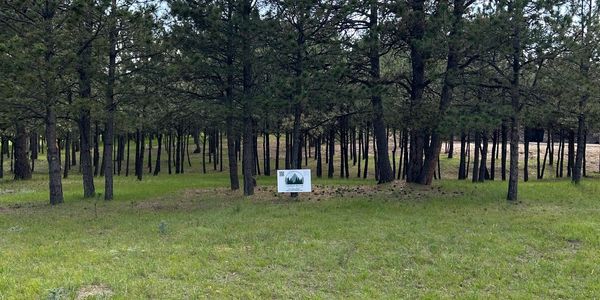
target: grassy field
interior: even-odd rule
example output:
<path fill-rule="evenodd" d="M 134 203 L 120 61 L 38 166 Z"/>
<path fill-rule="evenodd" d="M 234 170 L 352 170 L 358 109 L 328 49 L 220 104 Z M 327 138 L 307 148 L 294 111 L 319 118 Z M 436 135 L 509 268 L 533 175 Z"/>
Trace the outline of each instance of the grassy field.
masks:
<path fill-rule="evenodd" d="M 564 181 L 529 182 L 521 185 L 521 204 L 507 204 L 504 200 L 506 185 L 500 182 L 477 184 L 447 180 L 426 188 L 405 185 L 399 182 L 383 186 L 374 186 L 371 181 L 316 180 L 316 193 L 301 195 L 298 202 L 274 193 L 274 179 L 259 178 L 257 196 L 246 198 L 227 190 L 227 174 L 186 175 L 150 177 L 139 183 L 132 178 L 117 178 L 116 201 L 109 202 L 81 199 L 80 177 L 74 176 L 65 183 L 66 204 L 51 208 L 47 203 L 46 182 L 42 175 L 29 182 L 0 182 L 0 299 L 71 298 L 92 297 L 122 299 L 156 298 L 165 299 L 224 298 L 510 298 L 592 298 L 600 294 L 598 275 L 600 271 L 600 182 L 596 179 L 587 180 L 579 187 Z"/>

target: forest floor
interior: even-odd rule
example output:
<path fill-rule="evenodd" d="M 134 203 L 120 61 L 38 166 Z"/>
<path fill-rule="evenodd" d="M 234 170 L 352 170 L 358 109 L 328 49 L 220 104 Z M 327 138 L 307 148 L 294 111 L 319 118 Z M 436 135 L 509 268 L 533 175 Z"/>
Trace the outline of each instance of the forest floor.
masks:
<path fill-rule="evenodd" d="M 83 299 L 87 297 L 124 299 L 267 298 L 551 298 L 593 298 L 599 294 L 600 250 L 600 178 L 587 179 L 578 187 L 565 180 L 532 181 L 520 184 L 520 203 L 511 205 L 505 201 L 506 183 L 497 181 L 478 184 L 453 180 L 436 181 L 432 187 L 411 186 L 400 182 L 376 187 L 371 180 L 315 180 L 315 193 L 301 195 L 297 201 L 275 193 L 274 178 L 259 177 L 257 195 L 245 198 L 227 189 L 228 178 L 226 173 L 206 174 L 188 174 L 150 177 L 139 183 L 132 177 L 116 177 L 116 201 L 81 200 L 81 177 L 72 175 L 65 183 L 66 203 L 52 208 L 47 203 L 47 182 L 41 174 L 26 182 L 0 181 L 0 299 L 65 298 Z"/>

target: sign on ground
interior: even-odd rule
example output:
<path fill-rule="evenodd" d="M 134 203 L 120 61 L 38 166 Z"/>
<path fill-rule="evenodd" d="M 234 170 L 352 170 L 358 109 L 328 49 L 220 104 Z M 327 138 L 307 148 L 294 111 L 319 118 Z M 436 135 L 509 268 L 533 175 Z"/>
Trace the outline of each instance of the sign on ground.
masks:
<path fill-rule="evenodd" d="M 278 193 L 304 192 L 312 192 L 311 179 L 311 169 L 294 169 L 292 170 L 277 170 Z"/>

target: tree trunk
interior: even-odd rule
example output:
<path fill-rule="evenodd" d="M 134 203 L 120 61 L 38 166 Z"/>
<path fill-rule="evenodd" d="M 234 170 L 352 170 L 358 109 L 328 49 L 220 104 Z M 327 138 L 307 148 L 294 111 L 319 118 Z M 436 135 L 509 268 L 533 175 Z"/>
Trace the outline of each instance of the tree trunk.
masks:
<path fill-rule="evenodd" d="M 403 149 L 403 160 L 401 160 L 402 165 L 400 169 L 401 169 L 402 173 L 402 178 L 400 179 L 405 179 L 408 174 L 408 167 L 410 158 L 409 155 L 410 151 L 409 150 L 409 131 L 405 129 L 403 133 L 404 140 Z"/>
<path fill-rule="evenodd" d="M 249 196 L 254 194 L 255 179 L 252 174 L 255 167 L 254 157 L 253 136 L 252 122 L 251 116 L 244 116 L 244 126 L 245 126 L 243 134 L 244 134 L 243 143 L 243 165 L 244 187 L 244 195 Z"/>
<path fill-rule="evenodd" d="M 365 129 L 364 148 L 364 156 L 365 162 L 363 174 L 363 179 L 366 179 L 368 174 L 369 151 L 369 146 L 370 142 L 369 139 L 370 123 L 369 125 L 368 121 Z"/>
<path fill-rule="evenodd" d="M 0 178 L 1 180 L 4 176 L 4 166 L 3 168 L 4 162 L 4 156 L 7 149 L 5 148 L 7 147 L 6 138 L 5 136 L 0 136 Z"/>
<path fill-rule="evenodd" d="M 350 153 L 348 145 L 349 145 L 349 141 L 348 134 L 349 134 L 348 117 L 346 116 L 342 118 L 344 118 L 345 119 L 344 124 L 345 129 L 344 138 L 345 143 L 344 144 L 344 160 L 345 178 L 348 179 L 349 177 L 349 157 Z M 392 175 L 392 179 L 393 181 L 393 177 Z"/>
<path fill-rule="evenodd" d="M 308 134 L 304 134 L 304 155 L 305 167 L 308 166 L 308 160 L 310 148 L 309 144 L 309 136 Z M 265 174 L 266 176 L 266 173 Z"/>
<path fill-rule="evenodd" d="M 294 69 L 295 73 L 294 88 L 294 93 L 292 97 L 292 103 L 294 118 L 292 132 L 291 167 L 293 169 L 301 169 L 302 133 L 301 127 L 302 125 L 302 116 L 304 109 L 305 96 L 304 77 L 305 44 L 306 40 L 304 29 L 304 16 L 297 19 L 295 26 L 297 30 L 295 53 L 295 62 Z M 291 197 L 297 197 L 299 193 L 291 193 Z"/>
<path fill-rule="evenodd" d="M 148 173 L 152 173 L 152 158 L 153 140 L 153 135 L 151 132 L 148 136 L 149 143 L 148 152 L 148 158 L 147 163 Z"/>
<path fill-rule="evenodd" d="M 254 194 L 254 189 L 256 181 L 252 173 L 255 165 L 253 151 L 254 121 L 252 117 L 252 109 L 253 105 L 252 92 L 252 51 L 250 35 L 251 0 L 242 0 L 242 7 L 241 42 L 242 46 L 241 57 L 243 73 L 242 79 L 243 85 L 242 91 L 243 105 L 243 144 L 243 163 L 244 191 L 244 195 L 249 196 Z"/>
<path fill-rule="evenodd" d="M 487 169 L 487 163 L 488 145 L 488 141 L 487 132 L 484 131 L 481 136 L 482 145 L 481 150 L 481 155 L 479 171 L 479 176 L 478 181 L 480 182 L 484 182 L 484 180 L 489 179 L 489 173 Z"/>
<path fill-rule="evenodd" d="M 107 112 L 107 118 L 105 131 L 103 135 L 104 141 L 104 169 L 105 185 L 105 189 L 104 200 L 113 200 L 113 165 L 112 161 L 113 157 L 114 126 L 114 109 L 107 109 L 111 112 Z"/>
<path fill-rule="evenodd" d="M 127 145 L 126 162 L 126 178 L 129 174 L 130 164 L 130 144 L 131 138 L 129 133 L 127 133 Z"/>
<path fill-rule="evenodd" d="M 377 158 L 378 184 L 390 182 L 394 180 L 394 173 L 390 164 L 388 149 L 388 140 L 386 132 L 386 125 L 384 120 L 382 96 L 379 90 L 380 72 L 380 38 L 378 32 L 378 21 L 379 17 L 378 10 L 379 3 L 376 1 L 371 3 L 369 18 L 369 29 L 370 47 L 369 51 L 370 69 L 370 75 L 372 83 L 371 90 L 371 102 L 373 110 L 372 118 L 374 135 L 374 141 L 376 142 Z"/>
<path fill-rule="evenodd" d="M 140 160 L 140 152 L 141 146 L 140 142 L 141 138 L 141 133 L 139 129 L 136 129 L 135 144 L 136 144 L 135 155 L 134 169 L 136 178 L 138 176 Z"/>
<path fill-rule="evenodd" d="M 582 166 L 582 175 L 583 177 L 587 177 L 586 167 L 586 163 L 587 137 L 587 129 L 584 133 L 583 143 Z"/>
<path fill-rule="evenodd" d="M 510 153 L 510 158 L 509 181 L 509 185 L 508 189 L 507 200 L 512 201 L 516 201 L 517 199 L 518 172 L 519 146 L 519 122 L 518 117 L 516 114 L 511 117 L 511 122 Z"/>
<path fill-rule="evenodd" d="M 261 175 L 260 166 L 259 162 L 260 162 L 259 156 L 258 153 L 258 134 L 254 134 L 253 139 L 253 149 L 255 165 L 256 165 L 255 173 L 252 174 L 254 175 Z M 299 153 L 300 155 L 302 154 L 300 153 Z"/>
<path fill-rule="evenodd" d="M 104 150 L 100 159 L 101 164 L 100 162 L 99 176 L 103 177 L 104 176 L 105 164 Z M 104 139 L 104 133 L 102 136 L 102 139 Z"/>
<path fill-rule="evenodd" d="M 405 138 L 403 130 L 400 130 L 398 136 L 399 147 L 398 151 L 399 153 L 398 162 L 396 170 L 396 180 L 400 180 L 403 174 L 403 170 L 404 152 L 404 138 Z"/>
<path fill-rule="evenodd" d="M 396 128 L 392 129 L 393 142 L 392 157 L 392 164 L 391 162 L 392 168 L 392 173 L 394 174 L 394 178 L 396 174 L 396 159 L 397 143 Z"/>
<path fill-rule="evenodd" d="M 466 148 L 466 152 L 467 158 L 465 172 L 465 179 L 467 179 L 469 175 L 469 169 L 471 158 L 471 137 L 469 132 L 467 135 Z"/>
<path fill-rule="evenodd" d="M 560 170 L 559 174 L 561 178 L 564 177 L 564 168 L 565 150 L 565 145 L 564 130 L 561 130 L 561 139 L 560 143 L 561 147 L 560 156 L 560 166 L 559 170 Z"/>
<path fill-rule="evenodd" d="M 229 118 L 226 125 L 227 143 L 228 158 L 230 181 L 230 186 L 231 190 L 238 190 L 239 188 L 238 166 L 236 158 L 235 141 L 235 137 L 233 131 L 233 119 Z"/>
<path fill-rule="evenodd" d="M 583 165 L 585 154 L 585 119 L 582 111 L 578 116 L 577 133 L 577 153 L 575 159 L 575 164 L 573 167 L 573 172 L 572 181 L 577 184 L 581 181 L 581 177 L 583 170 Z"/>
<path fill-rule="evenodd" d="M 139 153 L 139 159 L 140 160 L 136 161 L 136 166 L 137 178 L 140 182 L 143 178 L 143 170 L 145 147 L 145 134 L 144 132 L 140 130 L 140 135 L 139 144 L 140 142 L 139 148 L 140 146 Z"/>
<path fill-rule="evenodd" d="M 192 132 L 194 145 L 195 145 L 195 148 L 193 152 L 195 154 L 201 153 L 200 142 L 200 136 L 199 138 L 200 133 L 200 129 L 197 127 L 195 127 Z"/>
<path fill-rule="evenodd" d="M 31 167 L 31 171 L 34 172 L 35 160 L 38 159 L 38 137 L 37 133 L 33 132 L 34 133 L 31 133 L 29 137 L 30 143 L 30 151 Z"/>
<path fill-rule="evenodd" d="M 474 156 L 473 165 L 472 178 L 472 182 L 478 182 L 480 174 L 479 170 L 480 164 L 479 158 L 480 160 L 481 144 L 481 136 L 479 131 L 476 131 L 475 135 L 474 148 Z"/>
<path fill-rule="evenodd" d="M 494 130 L 492 136 L 492 152 L 489 173 L 489 180 L 495 180 L 495 172 L 497 156 L 498 134 L 498 130 Z"/>
<path fill-rule="evenodd" d="M 162 142 L 163 134 L 161 133 L 158 134 L 157 144 L 158 148 L 157 149 L 156 161 L 155 163 L 153 175 L 156 176 L 160 173 L 161 169 L 161 158 L 162 146 Z"/>
<path fill-rule="evenodd" d="M 564 151 L 564 131 L 562 128 L 560 131 L 558 151 L 556 167 L 556 177 L 563 177 L 563 173 Z"/>
<path fill-rule="evenodd" d="M 206 160 L 207 152 L 206 154 L 207 142 L 207 131 L 205 128 L 203 136 L 202 151 L 202 168 L 203 174 L 206 174 Z M 210 158 L 210 155 L 209 156 Z"/>
<path fill-rule="evenodd" d="M 574 130 L 570 129 L 569 131 L 568 144 L 568 158 L 567 171 L 567 175 L 568 177 L 572 177 L 575 160 L 575 134 Z"/>
<path fill-rule="evenodd" d="M 31 159 L 38 159 L 39 149 L 39 136 L 37 132 L 32 132 L 30 135 L 30 145 Z"/>
<path fill-rule="evenodd" d="M 545 153 L 542 166 L 540 175 L 538 179 L 543 179 L 544 174 L 546 165 L 546 161 L 548 156 L 550 152 L 550 150 L 548 147 L 545 152 Z"/>
<path fill-rule="evenodd" d="M 377 144 L 375 136 L 373 136 L 374 141 L 373 142 L 373 146 L 374 158 L 373 160 L 374 164 L 374 168 L 375 180 L 378 181 L 379 179 L 379 172 L 377 163 L 378 159 L 377 154 Z"/>
<path fill-rule="evenodd" d="M 175 173 L 180 175 L 181 171 L 182 162 L 181 151 L 181 142 L 182 136 L 181 138 L 182 133 L 180 129 L 178 128 L 176 133 L 175 152 Z"/>
<path fill-rule="evenodd" d="M 359 128 L 358 137 L 358 141 L 357 160 L 357 164 L 358 162 L 357 169 L 357 178 L 361 178 L 362 169 L 361 167 L 361 163 L 362 159 L 361 156 L 363 152 L 363 130 L 361 125 Z"/>
<path fill-rule="evenodd" d="M 406 179 L 407 182 L 418 183 L 423 170 L 423 162 L 424 150 L 425 138 L 424 133 L 419 130 L 411 130 L 410 135 L 410 142 L 409 161 Z"/>
<path fill-rule="evenodd" d="M 184 166 L 185 162 L 183 159 L 183 157 L 187 157 L 188 166 L 190 167 L 192 166 L 191 161 L 189 147 L 190 143 L 189 134 L 186 133 L 184 136 L 182 152 L 182 162 L 181 172 L 184 173 Z"/>
<path fill-rule="evenodd" d="M 290 169 L 290 164 L 291 160 L 290 153 L 290 136 L 288 132 L 286 130 L 285 138 L 284 143 L 285 141 L 285 158 L 284 163 L 285 169 Z"/>
<path fill-rule="evenodd" d="M 413 14 L 408 25 L 408 31 L 411 38 L 409 42 L 412 75 L 410 83 L 410 114 L 415 116 L 423 110 L 423 96 L 426 85 L 425 75 L 426 61 L 425 49 L 422 45 L 425 35 L 426 17 L 425 6 L 425 1 L 411 1 L 410 4 Z M 420 182 L 424 164 L 425 136 L 425 128 L 416 126 L 410 129 L 410 140 L 409 163 L 407 172 L 406 181 L 416 183 Z M 435 150 L 429 156 L 430 161 L 435 155 Z"/>
<path fill-rule="evenodd" d="M 271 167 L 270 160 L 271 162 L 270 145 L 270 138 L 269 140 L 270 134 L 268 130 L 269 129 L 265 129 L 264 135 L 264 139 L 263 140 L 265 145 L 264 150 L 264 175 L 266 176 L 270 176 L 271 174 Z"/>
<path fill-rule="evenodd" d="M 186 132 L 182 131 L 182 134 L 180 140 L 180 144 L 181 144 L 179 149 L 181 153 L 180 154 L 180 173 L 182 174 L 184 173 L 185 165 L 185 158 L 187 146 L 188 143 L 186 141 L 188 140 L 188 136 Z"/>
<path fill-rule="evenodd" d="M 438 156 L 437 165 L 438 179 L 441 180 L 442 178 L 441 167 L 439 158 Z"/>
<path fill-rule="evenodd" d="M 12 148 L 11 146 L 9 157 L 10 159 L 10 172 L 13 172 L 14 174 L 14 147 L 15 149 L 14 140 L 13 138 Z"/>
<path fill-rule="evenodd" d="M 63 172 L 63 177 L 64 179 L 68 178 L 68 174 L 70 165 L 70 155 L 71 137 L 71 133 L 67 132 L 65 140 L 65 156 Z"/>
<path fill-rule="evenodd" d="M 121 175 L 122 167 L 122 163 L 124 159 L 125 153 L 125 143 L 124 136 L 122 133 L 118 138 L 118 144 L 117 167 L 117 171 L 119 176 Z"/>
<path fill-rule="evenodd" d="M 302 145 L 301 140 L 302 142 L 301 125 L 301 120 L 302 109 L 301 105 L 296 105 L 299 106 L 295 109 L 294 116 L 294 123 L 292 132 L 291 163 L 291 169 L 301 169 L 301 151 Z M 301 101 L 300 99 L 296 101 Z"/>
<path fill-rule="evenodd" d="M 70 165 L 72 166 L 76 166 L 77 164 L 76 151 L 77 153 L 77 137 L 73 135 L 73 139 L 71 145 L 71 161 Z M 36 144 L 37 142 L 37 137 L 36 139 Z M 37 146 L 36 147 L 37 149 Z"/>
<path fill-rule="evenodd" d="M 321 178 L 322 176 L 322 159 L 321 155 L 322 151 L 321 147 L 322 141 L 321 143 L 322 138 L 320 134 L 316 139 L 315 145 L 316 144 L 315 152 L 315 156 L 317 160 L 316 164 L 316 174 L 318 178 Z"/>
<path fill-rule="evenodd" d="M 222 172 L 223 170 L 223 132 L 221 131 L 219 131 L 219 171 Z M 189 153 L 189 138 L 188 141 L 188 146 L 185 148 L 188 149 L 187 154 L 189 166 L 191 167 L 191 162 Z"/>
<path fill-rule="evenodd" d="M 334 161 L 333 161 L 335 149 L 335 130 L 333 126 L 329 129 L 328 146 L 328 178 L 333 178 L 334 174 Z"/>
<path fill-rule="evenodd" d="M 511 103 L 511 121 L 510 128 L 511 132 L 510 143 L 510 157 L 509 180 L 507 196 L 508 201 L 518 201 L 518 184 L 519 146 L 519 131 L 520 123 L 519 116 L 521 103 L 520 102 L 520 86 L 522 45 L 521 44 L 522 8 L 518 7 L 521 5 L 517 5 L 511 8 L 513 15 L 512 25 L 513 29 L 512 40 L 512 73 L 510 93 Z"/>
<path fill-rule="evenodd" d="M 82 108 L 79 121 L 80 141 L 80 164 L 83 181 L 84 194 L 84 198 L 90 198 L 95 196 L 94 176 L 92 166 L 92 159 L 90 151 L 90 142 L 91 130 L 90 111 Z"/>
<path fill-rule="evenodd" d="M 281 133 L 280 135 L 279 129 L 276 134 L 276 142 L 275 161 L 275 170 L 279 170 L 280 154 L 280 141 Z"/>
<path fill-rule="evenodd" d="M 459 70 L 460 52 L 463 46 L 459 37 L 462 31 L 462 18 L 464 11 L 464 0 L 458 0 L 454 2 L 452 26 L 449 33 L 449 40 L 447 54 L 447 62 L 438 111 L 438 115 L 431 127 L 431 135 L 429 144 L 423 130 L 419 130 L 415 139 L 415 149 L 411 155 L 412 164 L 411 162 L 410 175 L 406 181 L 427 185 L 431 184 L 441 150 L 442 142 L 437 122 L 445 116 L 451 102 Z M 411 84 L 411 101 L 418 108 L 422 102 L 425 78 L 425 59 L 421 45 L 415 44 L 411 46 L 411 53 L 413 76 Z M 418 42 L 424 37 L 425 26 L 424 15 L 424 1 L 415 1 L 412 5 L 414 11 L 419 13 L 419 18 L 416 19 L 411 30 Z"/>
<path fill-rule="evenodd" d="M 105 180 L 104 195 L 104 199 L 108 201 L 113 199 L 113 166 L 112 162 L 113 156 L 114 126 L 114 116 L 116 108 L 116 104 L 114 100 L 114 87 L 116 79 L 117 38 L 118 31 L 117 26 L 117 0 L 111 0 L 111 13 L 109 18 L 108 39 L 109 44 L 108 55 L 109 58 L 106 91 L 105 96 L 105 109 L 106 115 L 105 130 L 103 135 L 104 141 L 103 158 L 104 156 L 104 174 Z"/>
<path fill-rule="evenodd" d="M 99 141 L 99 129 L 97 121 L 95 125 L 94 140 L 94 151 L 93 155 L 94 171 L 94 176 L 98 176 L 100 168 L 100 162 Z"/>
<path fill-rule="evenodd" d="M 506 181 L 506 170 L 507 154 L 507 150 L 508 130 L 507 126 L 503 121 L 501 128 L 501 177 L 502 181 Z"/>
<path fill-rule="evenodd" d="M 172 162 L 173 164 L 172 155 L 173 153 L 172 144 L 173 135 L 170 129 L 167 138 L 167 144 L 166 148 L 167 152 L 168 159 L 167 157 L 168 163 L 168 174 L 171 175 L 172 173 Z"/>
<path fill-rule="evenodd" d="M 27 149 L 27 144 L 28 136 L 25 128 L 21 122 L 16 122 L 16 134 L 13 145 L 14 161 L 13 172 L 15 180 L 28 180 L 32 178 L 32 172 L 31 168 L 28 154 Z"/>
<path fill-rule="evenodd" d="M 537 179 L 542 179 L 542 173 L 541 156 L 540 142 L 538 139 L 537 144 Z M 546 157 L 544 157 L 544 163 L 546 163 Z"/>
<path fill-rule="evenodd" d="M 357 144 L 356 131 L 356 127 L 354 126 L 352 130 L 352 152 L 353 162 L 353 166 L 356 166 L 358 160 L 357 155 L 358 154 L 357 149 Z"/>
<path fill-rule="evenodd" d="M 83 179 L 84 198 L 90 198 L 95 196 L 94 175 L 93 171 L 92 158 L 90 151 L 91 133 L 91 108 L 93 101 L 91 98 L 92 74 L 95 74 L 92 70 L 92 47 L 94 43 L 89 43 L 89 38 L 94 34 L 91 21 L 84 19 L 81 29 L 85 33 L 78 42 L 79 46 L 79 58 L 76 66 L 79 77 L 78 85 L 82 106 L 79 112 L 79 118 L 78 123 L 80 135 L 80 166 Z M 84 13 L 89 16 L 89 10 Z"/>
<path fill-rule="evenodd" d="M 242 161 L 242 135 L 238 135 L 240 136 L 236 136 L 236 151 L 238 163 Z"/>
<path fill-rule="evenodd" d="M 1 180 L 4 176 L 4 169 L 3 164 L 4 166 L 4 157 L 6 149 L 6 145 L 7 145 L 5 142 L 6 138 L 4 136 L 0 136 L 0 178 Z"/>
<path fill-rule="evenodd" d="M 547 146 L 549 149 L 549 154 L 548 165 L 551 166 L 553 165 L 554 161 L 554 141 L 552 128 L 548 128 L 547 141 Z"/>
<path fill-rule="evenodd" d="M 62 203 L 64 202 L 62 187 L 61 169 L 58 145 L 57 143 L 56 126 L 56 114 L 52 105 L 47 105 L 46 109 L 45 124 L 45 131 L 47 146 L 47 155 L 49 178 L 50 204 L 54 205 Z"/>
<path fill-rule="evenodd" d="M 448 155 L 448 159 L 452 159 L 453 158 L 454 146 L 454 136 L 455 135 L 451 134 L 448 142 L 449 144 Z"/>
<path fill-rule="evenodd" d="M 589 93 L 585 90 L 584 93 L 579 99 L 578 108 L 578 115 L 577 140 L 577 151 L 573 168 L 573 172 L 572 181 L 577 184 L 581 182 L 582 172 L 585 177 L 585 161 L 586 137 L 587 133 L 585 111 L 589 97 Z M 590 59 L 592 55 L 589 50 L 586 50 L 582 58 L 580 65 L 580 73 L 587 79 L 589 79 Z M 588 23 L 582 24 L 582 44 L 588 43 L 588 39 L 584 29 Z M 591 22 L 590 15 L 585 18 L 587 22 Z M 590 10 L 589 15 L 593 14 Z"/>
<path fill-rule="evenodd" d="M 218 154 L 219 148 L 218 149 L 219 141 L 219 130 L 215 128 L 213 131 L 212 140 L 212 151 L 214 159 L 213 160 L 213 170 L 216 171 L 217 171 L 219 152 Z M 183 155 L 182 158 L 183 160 Z"/>
<path fill-rule="evenodd" d="M 528 181 L 529 173 L 529 134 L 527 128 L 525 128 L 524 133 L 524 163 L 523 170 L 524 174 L 523 177 L 523 181 L 526 182 Z"/>
<path fill-rule="evenodd" d="M 345 146 L 346 143 L 345 138 L 345 124 L 344 119 L 342 116 L 339 121 L 340 127 L 339 125 L 340 143 L 340 178 L 344 178 L 345 172 L 345 159 L 346 161 L 345 153 L 346 155 Z"/>

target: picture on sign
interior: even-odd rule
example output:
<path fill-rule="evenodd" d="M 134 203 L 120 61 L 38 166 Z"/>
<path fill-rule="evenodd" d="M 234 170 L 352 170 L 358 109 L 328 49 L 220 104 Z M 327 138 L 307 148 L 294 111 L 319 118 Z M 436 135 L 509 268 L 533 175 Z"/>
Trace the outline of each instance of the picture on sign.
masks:
<path fill-rule="evenodd" d="M 304 184 L 304 177 L 298 172 L 289 172 L 285 178 L 285 183 L 289 185 L 300 185 Z"/>
<path fill-rule="evenodd" d="M 311 169 L 298 169 L 296 170 L 277 170 L 278 178 L 278 193 L 304 192 L 312 192 L 311 181 Z"/>

